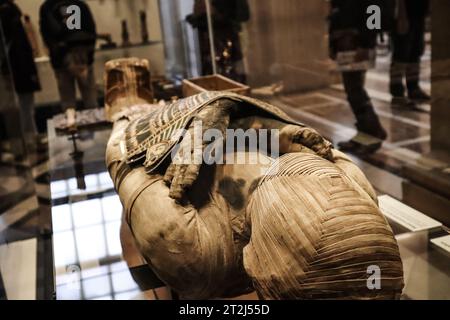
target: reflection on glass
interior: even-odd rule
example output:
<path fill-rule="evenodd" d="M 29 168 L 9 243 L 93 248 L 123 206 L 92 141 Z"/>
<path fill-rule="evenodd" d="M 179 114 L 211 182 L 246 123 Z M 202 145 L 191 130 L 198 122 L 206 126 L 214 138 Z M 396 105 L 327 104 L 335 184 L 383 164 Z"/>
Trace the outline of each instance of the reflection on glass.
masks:
<path fill-rule="evenodd" d="M 87 264 L 92 261 L 95 261 L 107 256 L 106 244 L 104 234 L 105 228 L 101 225 L 97 225 L 99 226 L 88 227 L 76 230 L 75 232 L 78 256 L 80 263 L 85 263 Z"/>
<path fill-rule="evenodd" d="M 74 238 L 73 231 L 67 231 L 61 232 L 54 233 L 53 241 L 55 266 L 57 268 L 56 272 L 62 271 L 65 272 L 65 266 L 67 266 L 76 263 L 77 259 L 77 255 L 75 249 L 75 243 Z"/>
<path fill-rule="evenodd" d="M 58 181 L 52 182 L 50 186 L 51 188 L 51 193 L 57 197 L 66 195 L 67 193 L 67 181 L 63 180 L 62 181 Z"/>
<path fill-rule="evenodd" d="M 115 298 L 117 300 L 138 300 L 142 299 L 142 296 L 140 291 L 138 290 L 132 290 L 134 291 L 124 292 L 126 293 L 117 294 Z"/>
<path fill-rule="evenodd" d="M 106 197 L 101 199 L 102 203 L 102 207 L 105 221 L 109 222 L 118 220 L 121 218 L 122 210 L 122 206 L 120 201 L 118 197 L 114 196 L 115 197 Z"/>
<path fill-rule="evenodd" d="M 97 298 L 91 299 L 94 300 L 111 300 L 113 299 L 111 295 L 106 295 L 108 296 L 105 296 Z"/>
<path fill-rule="evenodd" d="M 117 256 L 121 255 L 122 249 L 120 241 L 120 238 L 116 235 L 119 235 L 120 231 L 120 221 L 110 223 L 106 224 L 106 234 L 107 248 L 109 256 Z"/>
<path fill-rule="evenodd" d="M 109 274 L 105 276 L 103 276 L 87 279 L 82 281 L 82 285 L 85 299 L 92 299 L 94 298 L 103 296 L 111 293 L 111 286 Z"/>
<path fill-rule="evenodd" d="M 112 181 L 108 172 L 104 172 L 99 174 L 98 173 L 98 178 L 100 186 L 104 188 L 108 188 L 112 187 Z"/>
<path fill-rule="evenodd" d="M 86 201 L 75 203 L 72 206 L 72 213 L 74 224 L 76 228 L 81 228 L 87 226 L 96 225 L 101 223 L 102 219 L 101 204 L 99 198 L 94 200 Z"/>
<path fill-rule="evenodd" d="M 136 285 L 127 269 L 124 271 L 112 274 L 112 278 L 113 288 L 115 292 L 124 292 L 137 289 L 137 285 Z"/>
<path fill-rule="evenodd" d="M 81 272 L 81 277 L 82 279 L 86 279 L 100 276 L 108 274 L 110 271 L 109 267 L 107 266 L 98 266 L 98 267 L 87 269 L 82 269 Z"/>
<path fill-rule="evenodd" d="M 122 251 L 120 240 L 120 230 L 122 207 L 118 195 L 77 202 L 53 207 L 54 253 L 56 275 L 57 299 L 91 299 L 95 300 L 126 299 L 134 299 L 139 296 L 140 292 L 137 285 L 132 278 L 125 260 L 120 262 Z M 108 186 L 109 182 L 104 175 L 92 175 L 86 181 L 88 186 Z M 54 191 L 60 194 L 69 193 L 70 187 L 67 181 L 60 181 L 52 185 Z"/>
<path fill-rule="evenodd" d="M 52 212 L 53 210 L 53 232 L 56 233 L 68 230 L 72 228 L 72 222 L 71 215 L 70 206 L 66 204 L 66 205 L 57 206 L 53 207 Z"/>
<path fill-rule="evenodd" d="M 103 172 L 98 174 L 93 174 L 85 176 L 86 189 L 82 190 L 78 189 L 77 182 L 76 178 L 70 178 L 72 179 L 54 181 L 50 184 L 52 196 L 52 200 L 64 197 L 78 195 L 87 193 L 98 192 L 104 190 L 112 190 L 114 187 L 112 182 L 107 172 Z"/>

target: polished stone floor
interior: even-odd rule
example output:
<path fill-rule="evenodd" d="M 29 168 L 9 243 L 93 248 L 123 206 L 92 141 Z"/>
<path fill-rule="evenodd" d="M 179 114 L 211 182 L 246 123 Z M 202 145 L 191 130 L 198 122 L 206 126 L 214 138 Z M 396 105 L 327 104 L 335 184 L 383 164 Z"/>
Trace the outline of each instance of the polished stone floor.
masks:
<path fill-rule="evenodd" d="M 93 160 L 84 169 L 84 190 L 79 189 L 79 181 L 59 163 L 72 163 L 74 150 L 68 150 L 63 146 L 72 144 L 67 138 L 50 138 L 56 150 L 32 152 L 27 160 L 15 161 L 8 152 L 3 152 L 0 161 L 0 299 L 51 299 L 56 292 L 56 299 L 168 299 L 172 294 L 163 288 L 155 289 L 156 285 L 145 283 L 148 278 L 148 270 L 144 269 L 142 259 L 130 243 L 121 242 L 121 204 L 113 192 L 110 179 L 103 166 L 103 147 L 97 143 L 105 140 L 109 131 L 102 131 L 80 139 L 79 143 L 84 151 L 83 158 Z M 390 97 L 387 93 L 389 56 L 380 54 L 376 68 L 367 75 L 367 87 L 382 123 L 389 133 L 389 137 L 380 150 L 373 155 L 363 156 L 349 155 L 362 169 L 380 194 L 387 194 L 397 199 L 402 200 L 402 184 L 401 166 L 415 160 L 430 149 L 429 105 L 422 105 L 420 111 L 394 110 L 390 107 Z M 342 86 L 336 85 L 322 90 L 292 95 L 283 95 L 269 99 L 297 119 L 315 128 L 335 143 L 351 138 L 356 133 L 353 116 L 345 98 Z M 430 56 L 429 51 L 424 57 L 422 65 L 422 84 L 424 89 L 429 90 Z M 407 267 L 415 264 L 419 259 L 406 245 L 402 250 L 408 260 Z M 439 273 L 439 269 L 428 278 L 448 279 L 448 273 Z M 426 294 L 410 295 L 406 298 L 428 298 Z M 427 261 L 424 257 L 423 263 L 426 270 L 432 270 Z M 398 241 L 412 241 L 406 235 Z M 443 296 L 448 298 L 450 291 L 443 290 Z"/>

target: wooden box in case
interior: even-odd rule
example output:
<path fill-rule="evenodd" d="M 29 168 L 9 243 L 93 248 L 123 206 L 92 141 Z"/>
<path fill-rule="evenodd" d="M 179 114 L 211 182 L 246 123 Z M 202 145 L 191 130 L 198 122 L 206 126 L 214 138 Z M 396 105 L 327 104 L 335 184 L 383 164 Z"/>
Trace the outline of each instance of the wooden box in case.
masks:
<path fill-rule="evenodd" d="M 240 83 L 218 74 L 191 79 L 183 80 L 183 84 L 182 88 L 184 97 L 188 97 L 205 91 L 228 91 L 243 95 L 248 95 L 250 92 L 250 87 Z"/>

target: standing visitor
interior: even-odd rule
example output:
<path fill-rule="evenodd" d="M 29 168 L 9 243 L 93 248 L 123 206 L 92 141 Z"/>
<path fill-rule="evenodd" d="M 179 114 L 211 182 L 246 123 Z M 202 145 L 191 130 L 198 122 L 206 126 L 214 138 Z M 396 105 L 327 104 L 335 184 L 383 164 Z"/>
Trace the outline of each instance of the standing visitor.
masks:
<path fill-rule="evenodd" d="M 38 74 L 33 55 L 33 50 L 22 22 L 22 13 L 18 6 L 11 0 L 0 0 L 0 18 L 9 62 L 15 90 L 18 100 L 20 108 L 21 126 L 28 147 L 34 147 L 37 142 L 37 130 L 34 117 L 34 92 L 41 90 Z"/>
<path fill-rule="evenodd" d="M 373 152 L 381 146 L 381 142 L 387 138 L 387 134 L 381 124 L 372 104 L 371 99 L 365 89 L 365 83 L 366 71 L 375 61 L 375 52 L 376 42 L 378 31 L 369 30 L 366 23 L 367 19 L 366 11 L 369 4 L 367 1 L 357 0 L 331 0 L 331 13 L 329 17 L 330 51 L 331 58 L 335 60 L 340 64 L 340 59 L 347 60 L 345 68 L 341 68 L 343 83 L 348 101 L 356 119 L 356 127 L 358 131 L 358 135 L 349 141 L 339 143 L 338 146 L 344 151 L 363 153 Z M 374 138 L 378 142 L 366 147 L 356 141 L 361 132 Z M 354 54 L 348 59 L 348 53 Z"/>
<path fill-rule="evenodd" d="M 95 22 L 91 12 L 86 2 L 78 0 L 46 0 L 40 8 L 40 24 L 42 36 L 46 45 L 49 49 L 51 62 L 53 68 L 56 76 L 62 107 L 67 114 L 73 114 L 76 107 L 76 83 L 80 90 L 84 106 L 84 108 L 94 108 L 98 107 L 96 85 L 93 66 L 96 40 L 97 36 Z M 71 15 L 66 8 L 75 5 L 80 9 L 80 16 L 81 28 L 77 29 L 73 29 L 69 28 L 67 21 Z"/>
<path fill-rule="evenodd" d="M 430 100 L 430 96 L 420 88 L 419 84 L 420 76 L 420 60 L 424 52 L 425 46 L 425 34 L 426 18 L 429 11 L 429 0 L 412 0 L 414 1 L 397 0 L 397 4 L 396 27 L 391 31 L 392 53 L 392 61 L 390 71 L 390 92 L 392 96 L 392 106 L 397 107 L 406 107 L 410 106 L 414 107 L 415 103 L 425 102 Z M 405 93 L 404 79 L 406 82 L 407 96 Z"/>

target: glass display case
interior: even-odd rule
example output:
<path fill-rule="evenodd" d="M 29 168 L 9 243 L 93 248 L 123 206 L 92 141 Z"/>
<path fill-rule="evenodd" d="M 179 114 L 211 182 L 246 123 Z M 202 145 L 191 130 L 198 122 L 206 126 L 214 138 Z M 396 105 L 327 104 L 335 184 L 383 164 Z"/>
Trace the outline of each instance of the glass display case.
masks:
<path fill-rule="evenodd" d="M 135 57 L 149 60 L 155 102 L 175 100 L 208 90 L 225 90 L 260 99 L 278 107 L 295 120 L 314 128 L 336 146 L 358 134 L 357 115 L 349 106 L 351 89 L 330 54 L 329 18 L 332 10 L 330 1 L 319 0 L 87 0 L 97 25 L 98 38 L 95 55 L 96 88 L 103 104 L 105 63 L 113 59 Z M 156 275 L 139 252 L 123 216 L 123 209 L 105 164 L 105 152 L 111 133 L 111 124 L 106 122 L 103 115 L 91 126 L 72 131 L 58 129 L 55 114 L 61 114 L 57 82 L 43 40 L 37 36 L 39 52 L 35 60 L 43 88 L 36 95 L 36 108 L 48 135 L 48 160 L 49 210 L 40 215 L 40 227 L 48 237 L 47 248 L 53 253 L 38 260 L 48 272 L 39 282 L 45 281 L 45 298 L 82 300 L 177 299 L 176 295 Z M 372 69 L 364 70 L 361 84 L 366 90 L 358 96 L 368 100 L 387 136 L 374 153 L 354 154 L 378 195 L 387 194 L 406 203 L 404 166 L 418 163 L 425 168 L 448 170 L 441 162 L 421 161 L 422 155 L 431 152 L 430 102 L 419 103 L 413 111 L 392 108 L 389 94 L 391 55 L 388 34 L 384 33 L 375 39 L 376 63 Z M 449 233 L 445 226 L 431 232 L 404 230 L 393 221 L 389 221 L 394 230 L 403 263 L 405 285 L 401 299 L 450 299 L 450 254 L 432 245 L 431 240 Z M 20 115 L 0 23 L 0 147 L 1 163 L 11 159 L 21 159 L 26 153 L 22 130 L 18 124 Z M 426 32 L 424 54 L 421 58 L 420 84 L 428 93 L 431 89 L 431 33 Z M 15 0 L 37 28 L 41 1 Z M 9 201 L 0 183 L 0 208 Z M 26 189 L 27 174 L 16 189 Z M 371 140 L 362 138 L 362 144 L 371 145 Z M 258 299 L 254 293 L 243 298 Z"/>
<path fill-rule="evenodd" d="M 167 299 L 171 293 L 165 289 L 159 289 L 164 286 L 144 262 L 138 251 L 134 248 L 132 236 L 122 230 L 122 206 L 104 164 L 104 152 L 111 130 L 107 125 L 79 131 L 75 134 L 59 134 L 53 124 L 53 120 L 49 120 L 50 185 L 53 250 L 54 290 L 56 299 L 61 300 L 116 300 Z"/>

